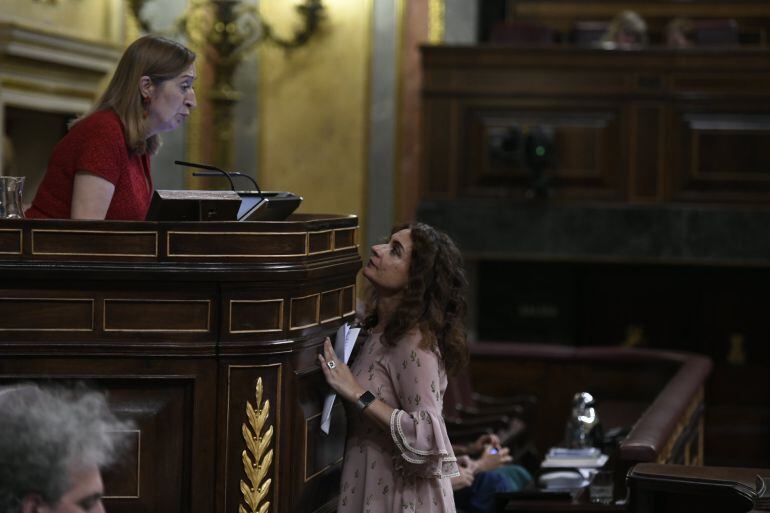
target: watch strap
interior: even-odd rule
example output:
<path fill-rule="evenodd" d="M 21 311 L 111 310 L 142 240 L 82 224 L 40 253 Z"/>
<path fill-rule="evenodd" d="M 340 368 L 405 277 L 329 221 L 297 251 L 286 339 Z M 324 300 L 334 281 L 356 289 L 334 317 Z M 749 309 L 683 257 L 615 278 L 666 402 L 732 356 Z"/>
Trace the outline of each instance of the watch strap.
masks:
<path fill-rule="evenodd" d="M 361 411 L 365 410 L 376 398 L 374 394 L 367 390 L 358 398 L 356 404 L 357 408 Z"/>

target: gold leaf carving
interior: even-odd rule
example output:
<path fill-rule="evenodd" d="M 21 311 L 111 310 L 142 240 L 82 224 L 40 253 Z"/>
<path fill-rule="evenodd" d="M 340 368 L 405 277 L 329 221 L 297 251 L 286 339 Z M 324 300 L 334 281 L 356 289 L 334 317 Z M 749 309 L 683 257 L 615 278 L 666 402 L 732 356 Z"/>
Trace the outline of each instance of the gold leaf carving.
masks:
<path fill-rule="evenodd" d="M 267 475 L 273 460 L 273 449 L 267 450 L 272 440 L 273 434 L 273 426 L 269 424 L 263 433 L 270 409 L 269 399 L 262 402 L 263 388 L 261 378 L 258 377 L 255 390 L 256 402 L 256 409 L 250 402 L 246 402 L 246 416 L 249 423 L 242 423 L 242 433 L 246 447 L 242 454 L 242 460 L 247 481 L 240 480 L 240 488 L 246 507 L 239 505 L 239 513 L 266 513 L 270 505 L 270 501 L 262 502 L 270 489 L 272 480 L 268 479 L 263 482 Z"/>

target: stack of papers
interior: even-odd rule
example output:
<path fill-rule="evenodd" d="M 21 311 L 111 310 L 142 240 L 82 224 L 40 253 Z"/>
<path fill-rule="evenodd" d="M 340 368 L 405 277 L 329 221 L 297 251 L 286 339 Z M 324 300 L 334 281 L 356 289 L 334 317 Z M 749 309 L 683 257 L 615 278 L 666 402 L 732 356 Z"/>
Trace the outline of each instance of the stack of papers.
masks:
<path fill-rule="evenodd" d="M 334 350 L 338 359 L 347 364 L 361 328 L 351 328 L 349 324 L 344 324 L 338 329 L 334 343 Z M 329 435 L 332 408 L 336 397 L 336 393 L 329 393 L 325 399 L 322 411 L 321 429 L 325 434 Z"/>
<path fill-rule="evenodd" d="M 604 454 L 597 448 L 590 447 L 588 448 L 579 448 L 575 449 L 558 447 L 555 447 L 550 449 L 540 467 L 566 467 L 589 468 L 600 468 L 607 462 L 608 456 Z"/>

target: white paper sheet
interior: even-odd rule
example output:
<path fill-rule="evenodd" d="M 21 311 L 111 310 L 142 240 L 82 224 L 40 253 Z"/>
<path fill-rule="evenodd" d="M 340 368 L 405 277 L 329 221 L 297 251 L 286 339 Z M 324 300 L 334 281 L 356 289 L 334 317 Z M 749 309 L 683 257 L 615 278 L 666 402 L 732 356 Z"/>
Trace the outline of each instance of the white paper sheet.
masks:
<path fill-rule="evenodd" d="M 347 364 L 361 328 L 352 328 L 346 323 L 339 328 L 335 337 L 334 345 L 334 349 L 336 356 Z M 321 429 L 325 434 L 329 435 L 332 408 L 337 394 L 332 392 L 325 398 L 322 412 Z M 341 359 L 339 355 L 344 355 Z"/>

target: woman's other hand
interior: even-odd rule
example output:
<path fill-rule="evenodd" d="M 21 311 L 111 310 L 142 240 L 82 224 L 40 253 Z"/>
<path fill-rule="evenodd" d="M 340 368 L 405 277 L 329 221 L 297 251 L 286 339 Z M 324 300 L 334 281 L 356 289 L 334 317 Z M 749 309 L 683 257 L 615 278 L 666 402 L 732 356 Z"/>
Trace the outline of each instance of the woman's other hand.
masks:
<path fill-rule="evenodd" d="M 496 469 L 512 461 L 508 448 L 502 448 L 498 449 L 488 444 L 484 449 L 480 458 L 476 462 L 475 473 L 488 471 Z"/>
<path fill-rule="evenodd" d="M 500 440 L 497 435 L 489 433 L 482 435 L 475 441 L 468 445 L 468 451 L 472 454 L 481 453 L 486 446 L 491 446 L 496 449 L 501 449 L 501 444 Z"/>
<path fill-rule="evenodd" d="M 460 475 L 455 477 L 451 478 L 451 483 L 453 491 L 461 490 L 472 485 L 474 478 L 474 472 L 467 468 L 461 467 L 459 469 Z"/>
<path fill-rule="evenodd" d="M 338 358 L 333 349 L 329 337 L 324 340 L 323 353 L 318 355 L 319 364 L 327 382 L 332 389 L 344 399 L 353 402 L 357 401 L 360 396 L 366 391 L 357 381 L 346 364 Z M 333 362 L 330 367 L 329 362 Z"/>

